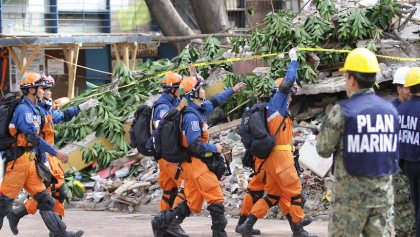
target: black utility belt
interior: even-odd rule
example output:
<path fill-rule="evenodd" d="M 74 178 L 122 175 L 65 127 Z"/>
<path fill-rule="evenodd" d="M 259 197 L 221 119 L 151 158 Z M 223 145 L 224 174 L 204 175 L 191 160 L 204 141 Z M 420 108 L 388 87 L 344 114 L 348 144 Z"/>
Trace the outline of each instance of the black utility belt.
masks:
<path fill-rule="evenodd" d="M 32 151 L 27 148 L 23 147 L 11 147 L 5 151 L 6 163 L 11 162 L 9 161 L 14 161 L 14 160 L 19 158 L 20 157 L 27 151 Z"/>

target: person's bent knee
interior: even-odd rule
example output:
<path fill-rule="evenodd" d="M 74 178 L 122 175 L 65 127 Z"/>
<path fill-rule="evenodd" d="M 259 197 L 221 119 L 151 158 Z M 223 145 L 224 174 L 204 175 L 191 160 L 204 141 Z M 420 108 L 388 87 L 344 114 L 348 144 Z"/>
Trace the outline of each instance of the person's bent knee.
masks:
<path fill-rule="evenodd" d="M 38 209 L 41 211 L 53 211 L 54 209 L 55 202 L 56 202 L 54 198 L 49 194 L 47 190 L 45 190 L 35 195 L 34 198 L 38 203 Z"/>

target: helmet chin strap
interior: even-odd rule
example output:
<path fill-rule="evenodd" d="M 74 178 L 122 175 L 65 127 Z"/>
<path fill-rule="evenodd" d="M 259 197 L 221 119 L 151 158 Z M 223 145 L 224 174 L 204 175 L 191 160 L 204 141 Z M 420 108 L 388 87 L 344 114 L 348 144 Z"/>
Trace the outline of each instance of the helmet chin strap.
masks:
<path fill-rule="evenodd" d="M 40 100 L 42 99 L 37 96 L 38 90 L 39 87 L 37 86 L 35 91 L 32 95 L 38 100 Z"/>

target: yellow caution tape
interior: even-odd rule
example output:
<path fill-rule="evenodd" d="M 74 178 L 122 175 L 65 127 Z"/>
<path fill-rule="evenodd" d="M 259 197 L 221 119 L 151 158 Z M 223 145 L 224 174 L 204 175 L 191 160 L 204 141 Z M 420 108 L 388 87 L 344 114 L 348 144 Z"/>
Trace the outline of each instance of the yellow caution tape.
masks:
<path fill-rule="evenodd" d="M 218 65 L 226 63 L 256 59 L 275 57 L 280 54 L 286 54 L 287 52 L 281 53 L 272 53 L 268 54 L 256 55 L 244 57 L 239 57 L 220 60 L 209 62 L 205 62 L 191 64 L 197 67 L 213 65 Z M 185 69 L 188 69 L 189 66 L 180 67 L 166 72 L 159 73 L 153 76 L 137 81 L 131 83 L 118 88 L 124 88 L 133 86 L 140 83 L 158 78 L 167 74 L 170 72 L 178 72 Z M 352 50 L 336 49 L 314 48 L 297 48 L 298 51 L 316 52 L 327 53 L 348 53 Z M 375 55 L 379 58 L 381 58 L 398 61 L 420 61 L 420 58 L 407 58 L 390 56 L 382 55 Z M 102 94 L 112 91 L 111 90 L 106 91 L 90 95 L 86 97 L 77 99 L 75 100 L 81 100 L 87 98 L 95 97 Z"/>
<path fill-rule="evenodd" d="M 300 51 L 318 52 L 335 53 L 348 53 L 352 50 L 333 49 L 315 48 L 297 48 L 299 52 Z M 391 56 L 383 55 L 377 55 L 379 54 L 375 55 L 379 58 L 381 58 L 398 61 L 420 61 L 420 58 L 407 58 Z"/>

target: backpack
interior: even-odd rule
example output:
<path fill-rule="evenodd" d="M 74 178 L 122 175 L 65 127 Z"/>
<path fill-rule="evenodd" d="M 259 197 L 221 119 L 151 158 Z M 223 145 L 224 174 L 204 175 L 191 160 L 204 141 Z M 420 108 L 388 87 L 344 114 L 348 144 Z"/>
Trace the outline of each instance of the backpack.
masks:
<path fill-rule="evenodd" d="M 160 157 L 164 157 L 168 161 L 174 163 L 179 163 L 186 160 L 188 156 L 188 149 L 182 147 L 181 142 L 181 131 L 182 115 L 188 112 L 194 112 L 185 108 L 180 110 L 176 109 L 170 110 L 165 116 L 159 123 L 158 128 L 153 131 L 152 136 L 147 146 L 149 149 L 153 150 L 155 156 Z"/>
<path fill-rule="evenodd" d="M 12 137 L 9 131 L 9 125 L 12 119 L 14 111 L 17 106 L 21 101 L 21 99 L 17 98 L 12 94 L 10 93 L 0 99 L 0 150 L 5 150 L 11 147 L 11 145 L 15 142 L 16 138 L 17 137 Z"/>
<path fill-rule="evenodd" d="M 249 156 L 255 156 L 262 159 L 266 159 L 270 154 L 272 150 L 275 145 L 275 138 L 280 130 L 287 116 L 285 116 L 281 124 L 277 129 L 273 137 L 269 132 L 267 126 L 267 120 L 266 103 L 256 103 L 251 108 L 246 110 L 243 115 L 241 121 L 239 128 L 239 135 L 241 136 L 241 140 L 245 147 L 249 152 L 245 158 L 249 158 Z"/>
<path fill-rule="evenodd" d="M 167 104 L 163 102 L 155 102 L 152 107 L 148 106 L 147 104 L 143 104 L 139 106 L 134 115 L 134 120 L 132 124 L 129 132 L 130 136 L 130 142 L 132 147 L 136 147 L 139 153 L 145 156 L 154 156 L 153 151 L 146 147 L 147 143 L 151 136 L 153 130 L 152 127 L 153 126 L 152 121 L 153 111 L 158 105 L 163 104 Z"/>

